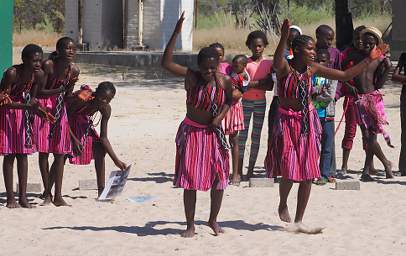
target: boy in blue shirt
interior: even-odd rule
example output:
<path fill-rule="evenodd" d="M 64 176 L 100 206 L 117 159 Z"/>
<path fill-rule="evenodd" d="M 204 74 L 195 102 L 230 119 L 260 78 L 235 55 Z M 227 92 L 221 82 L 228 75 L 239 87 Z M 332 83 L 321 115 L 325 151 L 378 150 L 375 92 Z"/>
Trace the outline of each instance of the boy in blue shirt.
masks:
<path fill-rule="evenodd" d="M 335 97 L 337 85 L 337 81 L 324 78 L 323 77 L 313 76 L 313 91 L 312 93 L 313 103 L 318 113 L 322 127 L 321 151 L 320 158 L 320 167 L 321 177 L 315 183 L 319 185 L 324 185 L 329 181 L 333 181 L 332 175 L 330 171 L 334 156 L 333 151 L 335 127 L 334 123 L 335 111 Z M 325 66 L 330 66 L 330 55 L 328 49 L 317 49 L 316 61 Z"/>

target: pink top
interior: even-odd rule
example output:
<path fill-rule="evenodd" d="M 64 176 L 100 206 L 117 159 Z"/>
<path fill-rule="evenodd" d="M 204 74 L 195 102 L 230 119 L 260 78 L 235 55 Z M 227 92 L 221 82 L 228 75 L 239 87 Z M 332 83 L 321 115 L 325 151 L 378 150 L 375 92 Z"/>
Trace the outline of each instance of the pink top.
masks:
<path fill-rule="evenodd" d="M 267 75 L 271 73 L 272 64 L 272 60 L 263 58 L 262 60 L 258 62 L 254 62 L 250 57 L 246 68 L 246 69 L 251 79 L 251 81 L 257 81 L 266 78 Z M 255 89 L 251 88 L 253 89 L 248 89 L 248 91 L 243 94 L 243 99 L 250 100 L 264 100 L 265 98 L 265 90 Z"/>
<path fill-rule="evenodd" d="M 221 74 L 228 75 L 230 73 L 231 69 L 231 65 L 229 63 L 225 62 L 220 62 L 218 66 L 218 72 L 223 73 Z"/>

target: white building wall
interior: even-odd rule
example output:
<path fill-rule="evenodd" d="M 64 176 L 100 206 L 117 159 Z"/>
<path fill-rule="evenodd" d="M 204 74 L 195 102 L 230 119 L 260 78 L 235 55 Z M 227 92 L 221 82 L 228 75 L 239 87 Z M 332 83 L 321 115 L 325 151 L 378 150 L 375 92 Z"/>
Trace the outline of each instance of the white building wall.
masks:
<path fill-rule="evenodd" d="M 89 50 L 100 50 L 103 48 L 102 27 L 102 0 L 87 0 L 83 2 L 83 42 L 89 44 Z"/>
<path fill-rule="evenodd" d="M 126 36 L 125 40 L 127 49 L 133 49 L 138 46 L 138 28 L 139 24 L 138 9 L 139 8 L 138 4 L 138 0 L 126 0 L 127 22 L 126 32 Z"/>
<path fill-rule="evenodd" d="M 79 1 L 77 0 L 65 0 L 65 21 L 64 34 L 72 38 L 77 42 L 79 41 L 79 19 L 78 15 L 79 5 Z"/>

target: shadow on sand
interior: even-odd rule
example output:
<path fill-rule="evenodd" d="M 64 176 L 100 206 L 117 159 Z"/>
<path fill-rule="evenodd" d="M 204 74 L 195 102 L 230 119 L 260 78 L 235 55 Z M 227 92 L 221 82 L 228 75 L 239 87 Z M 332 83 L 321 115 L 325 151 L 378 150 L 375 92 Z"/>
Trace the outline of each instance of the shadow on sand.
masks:
<path fill-rule="evenodd" d="M 154 221 L 147 223 L 144 227 L 135 226 L 116 226 L 106 227 L 84 226 L 75 226 L 71 227 L 65 226 L 60 226 L 43 228 L 43 230 L 55 230 L 68 229 L 78 231 L 84 231 L 88 230 L 97 232 L 100 231 L 113 231 L 130 234 L 134 234 L 138 236 L 170 235 L 179 235 L 185 229 L 169 228 L 163 228 L 159 229 L 155 226 L 163 226 L 169 224 L 174 224 L 181 225 L 186 227 L 186 222 Z M 273 231 L 283 231 L 283 226 L 272 225 L 261 223 L 253 224 L 247 223 L 242 220 L 236 220 L 234 221 L 229 221 L 219 222 L 220 226 L 224 228 L 228 228 L 237 230 L 254 231 L 262 230 Z M 206 225 L 206 222 L 200 221 L 196 221 L 195 225 Z"/>

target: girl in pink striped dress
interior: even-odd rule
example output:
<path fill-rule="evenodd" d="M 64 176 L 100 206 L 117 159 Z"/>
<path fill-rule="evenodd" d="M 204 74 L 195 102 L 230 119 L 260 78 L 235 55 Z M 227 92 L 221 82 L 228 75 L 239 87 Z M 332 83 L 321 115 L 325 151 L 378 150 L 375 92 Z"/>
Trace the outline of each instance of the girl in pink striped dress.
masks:
<path fill-rule="evenodd" d="M 88 165 L 94 158 L 97 179 L 98 195 L 100 196 L 105 186 L 105 158 L 106 152 L 111 158 L 117 167 L 123 170 L 128 166 L 120 160 L 114 151 L 107 136 L 108 121 L 111 115 L 111 110 L 110 101 L 114 98 L 116 91 L 114 85 L 110 82 L 101 82 L 94 92 L 87 86 L 83 86 L 80 90 L 75 92 L 68 99 L 67 110 L 70 126 L 72 130 L 72 140 L 74 156 L 69 160 L 71 164 L 80 165 Z M 96 132 L 95 128 L 100 122 L 100 135 Z M 100 113 L 100 118 L 96 117 Z"/>
<path fill-rule="evenodd" d="M 176 137 L 176 149 L 175 175 L 174 186 L 184 188 L 184 203 L 187 225 L 187 229 L 181 235 L 185 237 L 191 237 L 195 235 L 194 218 L 197 190 L 207 191 L 211 188 L 211 210 L 208 224 L 216 235 L 223 232 L 217 222 L 217 216 L 220 210 L 224 190 L 228 183 L 229 169 L 229 160 L 227 142 L 221 128 L 221 122 L 229 108 L 232 98 L 232 89 L 230 80 L 225 76 L 216 72 L 219 64 L 219 57 L 215 49 L 211 47 L 202 48 L 197 56 L 199 71 L 194 71 L 173 62 L 173 52 L 175 47 L 177 35 L 180 33 L 184 18 L 183 12 L 163 54 L 162 66 L 173 74 L 185 77 L 185 88 L 187 95 L 186 103 L 187 109 L 186 117 L 179 127 Z"/>
<path fill-rule="evenodd" d="M 243 93 L 248 86 L 249 80 L 250 80 L 248 74 L 245 70 L 248 60 L 246 56 L 240 55 L 235 56 L 232 62 L 232 65 L 224 61 L 224 48 L 222 44 L 218 43 L 214 43 L 209 46 L 213 48 L 218 52 L 220 62 L 218 66 L 218 72 L 223 74 L 229 76 L 233 87 L 233 101 L 229 110 L 223 120 L 222 125 L 226 135 L 229 135 L 229 140 L 231 148 L 232 162 L 233 169 L 232 178 L 229 184 L 239 185 L 241 178 L 241 176 L 238 170 L 239 149 L 238 144 L 239 143 L 238 132 L 244 130 L 244 115 L 241 100 Z"/>
<path fill-rule="evenodd" d="M 33 142 L 32 121 L 34 110 L 38 108 L 35 97 L 38 85 L 44 82 L 44 74 L 41 68 L 42 57 L 43 53 L 41 47 L 31 44 L 25 47 L 22 52 L 22 57 L 23 63 L 7 69 L 3 76 L 0 86 L 0 90 L 3 97 L 3 102 L 0 106 L 0 155 L 4 155 L 3 164 L 4 180 L 7 196 L 7 207 L 10 208 L 22 207 L 31 208 L 26 196 L 26 190 L 28 171 L 28 162 L 27 155 L 35 152 L 36 148 L 35 141 Z M 16 203 L 13 190 L 13 167 L 15 158 L 17 161 L 17 168 L 19 179 L 19 204 Z"/>
<path fill-rule="evenodd" d="M 76 52 L 76 47 L 72 38 L 64 37 L 59 39 L 56 45 L 56 52 L 52 53 L 52 58 L 44 62 L 43 67 L 46 77 L 46 83 L 39 89 L 38 96 L 40 104 L 55 116 L 55 123 L 52 124 L 38 117 L 35 118 L 34 127 L 36 134 L 37 146 L 39 154 L 39 165 L 44 186 L 44 200 L 43 204 L 48 204 L 52 201 L 55 206 L 66 206 L 67 204 L 63 199 L 61 194 L 65 155 L 72 153 L 69 126 L 66 110 L 65 101 L 65 97 L 71 95 L 74 86 L 80 73 L 79 69 L 73 62 Z M 51 195 L 50 176 L 55 182 L 55 194 L 53 200 Z M 53 153 L 54 157 L 54 161 L 50 170 L 48 161 L 49 153 Z"/>
<path fill-rule="evenodd" d="M 265 166 L 270 177 L 282 176 L 279 189 L 280 193 L 280 201 L 278 211 L 281 221 L 291 222 L 287 204 L 288 196 L 294 181 L 299 183 L 296 215 L 294 219 L 296 231 L 301 232 L 321 232 L 321 229 L 308 229 L 302 223 L 304 212 L 310 195 L 312 180 L 320 176 L 319 164 L 320 150 L 320 137 L 321 133 L 319 119 L 310 99 L 311 93 L 311 76 L 315 74 L 333 80 L 347 81 L 363 71 L 380 50 L 375 50 L 371 56 L 352 68 L 345 71 L 328 68 L 314 62 L 315 56 L 315 42 L 311 37 L 304 35 L 297 36 L 292 43 L 294 58 L 288 62 L 284 57 L 284 50 L 289 34 L 289 21 L 285 20 L 282 26 L 281 38 L 275 53 L 274 66 L 279 83 L 278 89 L 280 101 L 278 122 L 274 126 L 265 162 Z"/>

